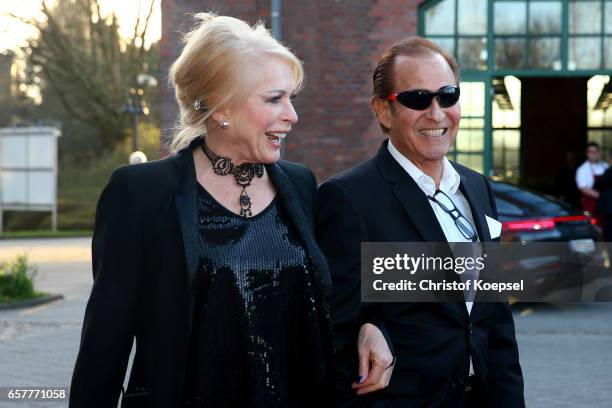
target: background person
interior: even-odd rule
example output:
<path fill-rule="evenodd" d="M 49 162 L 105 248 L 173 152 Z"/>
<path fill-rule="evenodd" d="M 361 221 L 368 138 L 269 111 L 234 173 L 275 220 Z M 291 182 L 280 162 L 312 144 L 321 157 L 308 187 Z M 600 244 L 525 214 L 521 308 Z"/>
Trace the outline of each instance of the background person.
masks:
<path fill-rule="evenodd" d="M 169 159 L 121 168 L 113 174 L 99 201 L 92 247 L 94 284 L 85 315 L 81 344 L 72 381 L 70 407 L 116 407 L 134 337 L 136 352 L 123 407 L 299 407 L 326 406 L 330 405 L 331 347 L 327 298 L 330 282 L 326 261 L 314 241 L 313 216 L 316 182 L 312 173 L 301 165 L 279 160 L 281 145 L 298 119 L 290 100 L 304 80 L 301 63 L 290 51 L 273 39 L 261 23 L 253 27 L 234 18 L 203 13 L 196 15 L 199 25 L 185 36 L 185 47 L 169 72 L 181 114 L 181 127 L 172 144 L 179 154 Z"/>
<path fill-rule="evenodd" d="M 450 302 L 446 303 L 361 303 L 360 242 L 484 242 L 498 239 L 501 227 L 495 219 L 497 215 L 493 194 L 484 176 L 458 164 L 449 162 L 445 156 L 456 137 L 460 120 L 458 68 L 454 59 L 429 40 L 413 37 L 399 42 L 387 50 L 379 60 L 373 74 L 373 93 L 371 104 L 383 131 L 388 136 L 375 157 L 330 179 L 320 186 L 317 201 L 317 239 L 330 264 L 334 288 L 334 341 L 336 350 L 337 396 L 341 407 L 524 407 L 523 382 L 511 310 L 507 303 Z M 389 366 L 393 353 L 397 358 L 395 365 Z"/>
<path fill-rule="evenodd" d="M 594 142 L 587 143 L 586 152 L 587 160 L 577 168 L 575 178 L 576 184 L 582 195 L 582 207 L 583 211 L 587 211 L 594 215 L 596 214 L 597 204 L 597 200 L 599 197 L 599 191 L 594 187 L 597 180 L 604 172 L 608 166 L 604 161 L 600 160 L 600 148 L 598 144 Z"/>

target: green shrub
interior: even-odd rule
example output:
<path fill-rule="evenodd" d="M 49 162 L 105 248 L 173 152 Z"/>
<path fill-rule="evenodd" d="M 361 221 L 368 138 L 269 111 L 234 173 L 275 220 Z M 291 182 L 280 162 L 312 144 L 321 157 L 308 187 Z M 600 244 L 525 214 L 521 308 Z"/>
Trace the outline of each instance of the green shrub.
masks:
<path fill-rule="evenodd" d="M 21 300 L 39 297 L 40 293 L 34 291 L 33 280 L 37 272 L 36 266 L 28 265 L 27 255 L 20 255 L 13 261 L 8 261 L 0 262 L 0 302 L 4 302 L 17 300 Z"/>

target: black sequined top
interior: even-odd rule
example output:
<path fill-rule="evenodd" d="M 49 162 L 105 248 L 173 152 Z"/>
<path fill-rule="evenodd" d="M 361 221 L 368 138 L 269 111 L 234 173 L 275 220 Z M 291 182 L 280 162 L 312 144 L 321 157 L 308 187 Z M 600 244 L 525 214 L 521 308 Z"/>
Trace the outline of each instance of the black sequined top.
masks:
<path fill-rule="evenodd" d="M 291 226 L 283 209 L 276 199 L 262 212 L 250 218 L 240 217 L 219 204 L 205 189 L 198 185 L 199 243 L 200 247 L 199 298 L 196 315 L 195 346 L 197 362 L 194 378 L 195 405 L 201 407 L 305 407 L 314 404 L 315 374 L 323 353 L 309 258 L 297 234 Z"/>

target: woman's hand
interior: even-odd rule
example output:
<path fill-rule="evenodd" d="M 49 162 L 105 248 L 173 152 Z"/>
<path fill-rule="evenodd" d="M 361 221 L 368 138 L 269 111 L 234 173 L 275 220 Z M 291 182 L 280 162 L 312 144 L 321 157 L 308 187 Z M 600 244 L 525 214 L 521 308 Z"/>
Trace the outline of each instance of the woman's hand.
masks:
<path fill-rule="evenodd" d="M 357 345 L 359 362 L 359 371 L 357 381 L 350 386 L 355 390 L 357 395 L 361 395 L 382 389 L 388 386 L 390 381 L 395 363 L 394 358 L 381 331 L 374 325 L 370 323 L 362 325 L 359 333 Z"/>

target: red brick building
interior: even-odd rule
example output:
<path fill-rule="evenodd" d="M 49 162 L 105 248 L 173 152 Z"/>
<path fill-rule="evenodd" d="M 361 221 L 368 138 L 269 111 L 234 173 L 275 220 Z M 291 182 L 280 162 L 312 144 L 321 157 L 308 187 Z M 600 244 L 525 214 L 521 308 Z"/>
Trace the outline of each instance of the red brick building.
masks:
<path fill-rule="evenodd" d="M 393 43 L 407 36 L 417 34 L 430 38 L 455 56 L 461 68 L 461 95 L 462 121 L 456 141 L 449 154 L 450 158 L 490 176 L 515 182 L 520 181 L 545 191 L 554 191 L 554 177 L 570 152 L 580 157 L 588 140 L 600 143 L 606 153 L 612 146 L 612 0 L 573 1 L 567 0 L 307 0 L 162 0 L 162 73 L 166 72 L 180 50 L 176 33 L 188 30 L 192 22 L 189 13 L 211 10 L 240 18 L 251 23 L 261 18 L 271 28 L 271 4 L 280 4 L 280 37 L 304 62 L 307 86 L 294 103 L 300 119 L 287 141 L 284 158 L 304 163 L 315 171 L 320 181 L 373 155 L 384 137 L 369 107 L 373 67 L 382 52 Z M 162 90 L 162 128 L 170 129 L 176 117 L 176 108 L 170 88 Z M 164 137 L 172 134 L 166 129 Z"/>
<path fill-rule="evenodd" d="M 369 1 L 311 0 L 307 1 L 282 1 L 281 16 L 281 39 L 303 61 L 306 74 L 305 88 L 296 99 L 295 106 L 299 116 L 299 121 L 287 139 L 283 158 L 304 163 L 314 171 L 320 181 L 373 155 L 384 138 L 369 107 L 369 98 L 372 90 L 371 77 L 374 65 L 385 48 L 400 38 L 417 32 L 417 6 L 421 1 Z M 251 23 L 261 18 L 270 28 L 270 0 L 227 0 L 223 1 L 183 0 L 162 0 L 162 39 L 161 56 L 162 72 L 166 72 L 180 50 L 176 32 L 188 30 L 192 21 L 187 14 L 210 10 L 240 18 Z M 176 118 L 177 110 L 171 88 L 163 88 L 162 93 L 162 129 L 170 129 Z M 170 130 L 165 130 L 164 136 L 172 135 Z"/>

